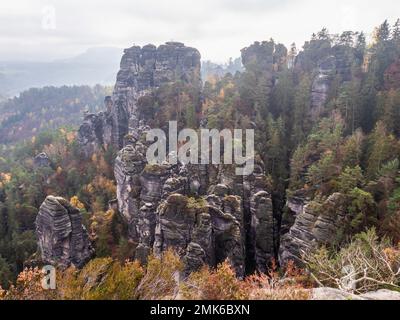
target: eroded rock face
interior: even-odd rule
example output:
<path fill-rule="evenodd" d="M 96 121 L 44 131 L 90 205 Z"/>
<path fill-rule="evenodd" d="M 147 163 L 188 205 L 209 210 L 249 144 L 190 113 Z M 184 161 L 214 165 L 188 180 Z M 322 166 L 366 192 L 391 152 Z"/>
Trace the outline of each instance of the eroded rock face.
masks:
<path fill-rule="evenodd" d="M 358 56 L 356 49 L 348 45 L 338 44 L 333 44 L 330 40 L 324 39 L 317 39 L 306 43 L 305 50 L 299 53 L 295 60 L 295 70 L 298 72 L 305 71 L 313 74 L 311 86 L 311 101 L 310 116 L 315 121 L 325 111 L 331 89 L 333 84 L 339 85 L 345 82 L 350 81 L 357 76 L 356 70 L 361 71 L 361 66 L 363 58 Z"/>
<path fill-rule="evenodd" d="M 115 166 L 115 175 L 117 182 L 117 195 L 120 212 L 129 226 L 131 240 L 137 243 L 136 256 L 140 261 L 145 262 L 152 249 L 159 255 L 169 248 L 175 249 L 185 262 L 185 273 L 195 270 L 205 263 L 214 266 L 228 259 L 240 277 L 245 275 L 247 250 L 251 251 L 250 255 L 258 270 L 265 270 L 269 262 L 274 256 L 274 223 L 271 196 L 266 190 L 264 170 L 257 164 L 254 174 L 245 178 L 234 175 L 234 169 L 226 166 L 204 166 L 176 164 L 150 165 L 145 162 L 145 146 L 139 142 L 134 145 L 128 145 L 119 152 Z M 248 214 L 249 224 L 245 223 Z"/>
<path fill-rule="evenodd" d="M 48 196 L 42 204 L 36 219 L 36 232 L 38 239 L 38 243 L 43 262 L 66 267 L 70 265 L 81 267 L 90 259 L 94 252 L 91 246 L 86 229 L 82 224 L 82 220 L 80 210 L 70 205 L 68 201 L 60 197 Z"/>
<path fill-rule="evenodd" d="M 287 50 L 285 46 L 281 44 L 276 44 L 272 41 L 266 41 L 258 42 L 258 41 L 247 47 L 241 50 L 242 62 L 246 70 L 257 73 L 262 82 L 265 87 L 265 93 L 268 94 L 277 80 L 277 71 L 281 70 L 286 64 Z"/>
<path fill-rule="evenodd" d="M 273 213 L 271 195 L 265 191 L 259 191 L 251 197 L 250 205 L 251 217 L 251 225 L 253 237 L 252 238 L 252 246 L 254 247 L 256 267 L 259 271 L 265 272 L 268 265 L 275 256 L 274 247 L 275 239 L 274 227 L 275 223 L 272 214 L 264 214 L 268 212 Z"/>
<path fill-rule="evenodd" d="M 318 73 L 314 79 L 312 84 L 311 95 L 311 115 L 313 119 L 317 119 L 319 115 L 323 112 L 328 96 L 332 81 L 333 82 L 336 71 L 336 61 L 334 56 L 329 56 L 322 61 L 321 61 L 318 67 Z"/>
<path fill-rule="evenodd" d="M 297 216 L 302 212 L 304 207 L 310 200 L 307 196 L 307 190 L 303 189 L 299 189 L 289 196 L 286 202 L 286 206 L 285 211 L 282 217 L 280 229 L 280 234 L 281 236 L 289 232 L 290 229 L 293 225 Z"/>
<path fill-rule="evenodd" d="M 325 200 L 321 205 L 314 202 L 306 203 L 293 207 L 302 210 L 296 214 L 295 221 L 288 233 L 284 234 L 281 239 L 281 245 L 279 251 L 279 261 L 283 264 L 290 260 L 297 262 L 298 264 L 302 264 L 302 254 L 313 250 L 317 247 L 324 244 L 332 244 L 336 239 L 337 233 L 343 222 L 345 214 L 344 195 L 339 193 L 334 193 Z"/>
<path fill-rule="evenodd" d="M 41 152 L 43 153 L 40 153 L 34 157 L 34 165 L 36 168 L 45 167 L 50 167 L 51 165 L 51 161 L 48 156 L 45 152 Z"/>
<path fill-rule="evenodd" d="M 158 207 L 157 214 L 157 224 L 155 234 L 154 250 L 155 254 L 159 255 L 170 247 L 174 248 L 186 261 L 186 269 L 196 269 L 202 265 L 211 262 L 212 256 L 212 228 L 207 208 L 193 203 L 194 200 L 180 194 L 172 194 Z"/>
<path fill-rule="evenodd" d="M 141 144 L 137 144 L 136 147 L 129 145 L 120 151 L 115 161 L 114 173 L 117 183 L 117 189 L 118 209 L 127 223 L 131 240 L 137 242 L 139 239 L 139 230 L 138 226 L 139 218 L 139 212 L 141 205 L 140 200 L 140 196 L 142 188 L 140 179 L 140 175 L 146 165 L 144 146 Z"/>
<path fill-rule="evenodd" d="M 245 241 L 244 218 L 243 207 L 241 202 L 241 198 L 237 196 L 229 195 L 229 189 L 224 185 L 219 184 L 215 189 L 215 193 L 206 197 L 209 207 L 213 229 L 213 237 L 215 256 L 215 261 L 217 264 L 222 262 L 226 259 L 228 259 L 238 276 L 244 276 L 245 272 Z"/>
<path fill-rule="evenodd" d="M 135 46 L 124 50 L 114 89 L 113 95 L 105 99 L 106 110 L 98 114 L 90 114 L 85 116 L 84 121 L 78 133 L 78 140 L 85 155 L 89 155 L 100 148 L 106 148 L 111 145 L 117 150 L 121 149 L 124 145 L 125 136 L 129 134 L 135 135 L 142 117 L 138 111 L 137 105 L 138 99 L 164 84 L 181 81 L 199 86 L 201 85 L 200 72 L 200 55 L 197 49 L 184 46 L 184 44 L 177 42 L 168 42 L 158 48 L 153 45 L 147 45 L 143 47 Z"/>
<path fill-rule="evenodd" d="M 110 113 L 106 112 L 101 112 L 97 114 L 87 114 L 84 118 L 83 123 L 79 129 L 78 134 L 78 143 L 82 146 L 82 150 L 85 156 L 89 157 L 98 150 L 104 149 L 111 144 L 111 140 L 112 118 Z"/>
<path fill-rule="evenodd" d="M 153 165 L 147 163 L 146 156 L 148 145 L 143 138 L 152 122 L 143 105 L 152 108 L 153 96 L 157 95 L 157 88 L 180 81 L 200 90 L 200 55 L 197 50 L 176 42 L 170 42 L 158 47 L 150 45 L 125 49 L 113 94 L 105 99 L 106 111 L 96 115 L 88 114 L 80 128 L 78 138 L 83 151 L 88 156 L 97 150 L 111 146 L 119 151 L 115 163 L 114 172 L 117 185 L 118 210 L 128 226 L 129 240 L 136 243 L 135 257 L 144 263 L 151 252 L 159 255 L 169 248 L 176 249 L 185 263 L 185 273 L 195 270 L 204 264 L 214 266 L 228 259 L 240 277 L 246 273 L 246 260 L 251 260 L 254 267 L 264 271 L 275 252 L 275 222 L 273 217 L 271 196 L 265 185 L 266 178 L 263 166 L 258 163 L 252 176 L 243 177 L 236 175 L 234 166 L 212 165 L 157 164 Z M 267 42 L 249 47 L 243 53 L 244 62 L 250 66 L 254 59 L 263 61 L 263 75 L 269 86 L 273 85 L 276 68 L 284 63 L 283 59 L 286 54 L 283 46 Z"/>

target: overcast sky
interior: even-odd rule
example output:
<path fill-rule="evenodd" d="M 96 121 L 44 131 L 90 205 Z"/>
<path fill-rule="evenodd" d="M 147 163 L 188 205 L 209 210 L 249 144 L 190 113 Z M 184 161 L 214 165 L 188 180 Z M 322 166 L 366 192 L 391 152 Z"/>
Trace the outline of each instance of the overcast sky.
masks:
<path fill-rule="evenodd" d="M 143 45 L 149 43 L 159 44 L 172 40 L 179 41 L 199 49 L 203 58 L 219 62 L 225 61 L 230 57 L 240 56 L 240 49 L 257 40 L 266 40 L 272 38 L 287 45 L 295 41 L 299 49 L 310 35 L 325 26 L 333 33 L 350 30 L 371 32 L 373 28 L 387 18 L 392 24 L 400 15 L 400 0 L 394 0 L 323 0 L 157 0 L 57 0 L 0 0 L 0 60 L 50 60 L 73 56 L 95 46 L 112 46 L 124 48 L 136 44 Z"/>

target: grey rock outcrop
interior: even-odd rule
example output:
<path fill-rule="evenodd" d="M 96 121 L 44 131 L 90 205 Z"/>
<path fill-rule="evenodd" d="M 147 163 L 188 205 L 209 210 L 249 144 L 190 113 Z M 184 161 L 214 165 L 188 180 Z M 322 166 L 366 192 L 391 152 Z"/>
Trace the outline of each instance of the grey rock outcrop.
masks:
<path fill-rule="evenodd" d="M 124 54 L 122 58 L 114 89 L 113 95 L 105 99 L 106 110 L 98 114 L 90 114 L 85 116 L 84 121 L 78 132 L 78 140 L 85 155 L 90 155 L 97 149 L 112 146 L 119 151 L 124 145 L 125 136 L 129 134 L 135 135 L 137 129 L 140 125 L 142 116 L 138 110 L 137 105 L 138 99 L 163 85 L 177 81 L 184 81 L 200 88 L 201 84 L 200 73 L 200 55 L 197 49 L 184 46 L 184 44 L 177 42 L 168 42 L 158 48 L 153 45 L 147 45 L 143 47 L 135 46 L 124 50 Z"/>
<path fill-rule="evenodd" d="M 164 85 L 179 81 L 190 85 L 191 90 L 201 87 L 200 70 L 200 55 L 197 50 L 176 42 L 169 42 L 158 47 L 148 45 L 141 48 L 136 46 L 125 50 L 112 96 L 105 99 L 106 110 L 98 114 L 87 114 L 77 137 L 84 154 L 89 156 L 98 149 L 106 149 L 110 146 L 119 151 L 115 163 L 114 170 L 117 186 L 118 211 L 128 226 L 129 240 L 136 244 L 135 257 L 144 263 L 151 251 L 159 255 L 169 248 L 174 248 L 185 262 L 185 275 L 205 264 L 215 266 L 228 258 L 239 277 L 246 274 L 246 260 L 252 260 L 255 267 L 264 271 L 276 252 L 276 223 L 273 216 L 271 195 L 265 185 L 266 178 L 263 165 L 257 164 L 253 175 L 246 177 L 236 175 L 234 166 L 219 165 L 149 164 L 146 159 L 147 143 L 143 137 L 153 123 L 146 111 L 152 108 L 153 99 Z M 243 53 L 243 60 L 251 66 L 253 59 L 262 59 L 265 66 L 262 76 L 268 80 L 268 86 L 272 87 L 276 70 L 284 63 L 283 59 L 286 54 L 283 46 L 267 42 L 249 47 Z M 272 55 L 265 58 L 265 51 Z"/>
<path fill-rule="evenodd" d="M 211 218 L 213 229 L 213 238 L 216 262 L 217 264 L 222 262 L 226 259 L 228 259 L 238 276 L 244 276 L 245 272 L 245 241 L 244 218 L 244 213 L 240 197 L 227 194 L 229 189 L 222 185 L 218 185 L 215 189 L 215 193 L 205 197 L 209 205 L 209 211 Z"/>
<path fill-rule="evenodd" d="M 342 291 L 338 289 L 327 287 L 316 288 L 311 290 L 311 300 L 400 300 L 400 293 L 398 292 L 385 289 L 381 289 L 376 291 L 373 291 L 358 295 L 347 292 Z"/>
<path fill-rule="evenodd" d="M 255 261 L 255 268 L 259 271 L 265 271 L 270 263 L 275 257 L 275 253 L 277 249 L 279 235 L 277 232 L 277 222 L 274 217 L 272 201 L 272 195 L 268 190 L 271 188 L 267 185 L 263 162 L 256 161 L 254 168 L 253 174 L 243 177 L 243 201 L 245 214 L 247 213 L 249 224 L 247 227 L 247 258 Z"/>
<path fill-rule="evenodd" d="M 50 167 L 51 165 L 51 161 L 48 156 L 45 152 L 42 152 L 40 153 L 34 157 L 34 165 L 36 168 L 45 167 Z"/>
<path fill-rule="evenodd" d="M 317 119 L 319 115 L 323 112 L 328 96 L 330 88 L 335 76 L 336 70 L 336 61 L 334 56 L 329 56 L 322 61 L 321 61 L 318 67 L 318 72 L 312 83 L 311 96 L 311 115 L 313 119 Z"/>
<path fill-rule="evenodd" d="M 247 47 L 241 50 L 242 63 L 246 70 L 257 73 L 257 74 L 260 79 L 260 83 L 262 83 L 266 94 L 268 94 L 277 80 L 277 71 L 281 70 L 286 64 L 287 50 L 285 46 L 281 44 L 277 44 L 272 41 L 266 41 L 258 42 L 258 41 Z"/>
<path fill-rule="evenodd" d="M 154 252 L 158 255 L 169 248 L 174 248 L 185 262 L 186 274 L 191 270 L 195 270 L 205 264 L 210 264 L 213 258 L 212 237 L 212 227 L 207 207 L 199 205 L 193 198 L 189 198 L 180 194 L 172 194 L 158 207 L 157 214 L 157 224 L 155 233 Z"/>
<path fill-rule="evenodd" d="M 85 156 L 89 157 L 98 150 L 105 149 L 111 145 L 112 115 L 111 117 L 110 111 L 102 112 L 96 114 L 92 114 L 92 113 L 85 115 L 83 122 L 78 132 L 78 143 L 82 146 L 82 150 Z M 106 106 L 109 102 L 110 96 L 105 100 Z"/>
<path fill-rule="evenodd" d="M 352 64 L 354 60 L 354 51 L 351 47 L 336 45 L 331 48 L 330 54 L 322 58 L 319 62 L 317 68 L 317 73 L 312 82 L 311 99 L 311 115 L 313 119 L 317 119 L 320 114 L 324 111 L 326 101 L 327 102 L 333 81 L 337 78 L 341 82 L 350 81 L 352 78 Z"/>
<path fill-rule="evenodd" d="M 286 202 L 286 206 L 285 211 L 282 217 L 280 229 L 280 236 L 281 236 L 289 232 L 290 229 L 293 225 L 297 216 L 302 212 L 304 207 L 311 199 L 307 198 L 306 190 L 301 189 L 295 191 L 295 193 L 289 196 Z"/>
<path fill-rule="evenodd" d="M 274 248 L 275 239 L 274 226 L 275 224 L 274 219 L 272 214 L 265 214 L 267 213 L 273 213 L 271 195 L 265 191 L 259 191 L 251 197 L 250 206 L 251 215 L 252 243 L 254 249 L 256 266 L 259 271 L 264 272 L 266 271 L 269 264 L 275 256 Z"/>
<path fill-rule="evenodd" d="M 396 300 L 396 301 L 400 300 L 400 292 L 395 291 L 386 289 L 382 289 L 375 291 L 371 291 L 360 295 L 359 297 L 360 297 L 366 300 Z"/>
<path fill-rule="evenodd" d="M 129 226 L 130 239 L 137 243 L 136 256 L 140 261 L 145 262 L 152 249 L 159 255 L 168 248 L 174 248 L 181 256 L 186 265 L 185 274 L 198 268 L 205 263 L 214 266 L 228 259 L 239 276 L 244 276 L 246 269 L 246 253 L 247 247 L 253 248 L 252 258 L 259 270 L 265 270 L 269 262 L 274 256 L 274 223 L 271 196 L 266 190 L 264 172 L 259 166 L 253 175 L 245 178 L 232 174 L 233 170 L 223 166 L 204 166 L 176 164 L 150 165 L 145 162 L 145 146 L 139 142 L 134 145 L 128 145 L 119 152 L 115 166 L 115 175 L 117 182 L 117 195 L 120 212 Z M 251 219 L 251 231 L 245 223 L 246 212 Z M 247 233 L 252 233 L 251 242 L 248 241 Z"/>
<path fill-rule="evenodd" d="M 350 45 L 336 43 L 331 39 L 315 39 L 305 44 L 304 50 L 299 53 L 295 60 L 295 70 L 300 73 L 304 71 L 313 74 L 311 86 L 311 101 L 310 115 L 313 120 L 315 120 L 326 111 L 326 107 L 333 84 L 340 85 L 357 77 L 357 73 L 361 72 L 363 57 L 358 54 L 356 49 Z"/>
<path fill-rule="evenodd" d="M 312 202 L 294 207 L 302 210 L 296 216 L 295 221 L 289 232 L 283 235 L 281 239 L 281 243 L 279 251 L 279 261 L 283 264 L 290 259 L 302 265 L 302 255 L 322 244 L 331 244 L 336 240 L 337 233 L 344 218 L 345 212 L 344 199 L 344 195 L 338 193 L 334 193 L 326 200 L 321 204 Z"/>
<path fill-rule="evenodd" d="M 318 288 L 312 289 L 311 296 L 311 300 L 364 300 L 363 298 L 357 295 L 343 291 L 338 289 L 327 287 L 322 287 Z"/>
<path fill-rule="evenodd" d="M 41 257 L 43 262 L 66 267 L 73 265 L 81 267 L 90 259 L 94 252 L 91 246 L 86 229 L 82 224 L 82 219 L 80 210 L 70 205 L 68 201 L 60 197 L 48 196 L 42 204 L 39 210 L 36 220 L 36 232 L 38 239 L 38 245 L 41 253 Z"/>

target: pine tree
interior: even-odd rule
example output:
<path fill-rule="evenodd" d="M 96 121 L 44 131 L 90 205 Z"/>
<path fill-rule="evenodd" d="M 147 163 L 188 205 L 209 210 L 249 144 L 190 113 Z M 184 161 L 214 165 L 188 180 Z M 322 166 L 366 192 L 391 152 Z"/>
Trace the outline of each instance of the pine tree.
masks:
<path fill-rule="evenodd" d="M 288 54 L 287 63 L 288 68 L 291 69 L 294 67 L 295 59 L 297 55 L 297 51 L 296 44 L 294 43 L 292 43 Z"/>
<path fill-rule="evenodd" d="M 312 42 L 313 41 L 317 40 L 317 36 L 314 32 L 311 37 Z"/>
<path fill-rule="evenodd" d="M 400 101 L 400 92 L 395 90 L 391 90 L 387 92 L 383 92 L 378 95 L 377 107 L 382 120 L 385 124 L 389 132 L 399 135 L 400 133 L 400 107 L 399 109 Z"/>
<path fill-rule="evenodd" d="M 347 46 L 351 46 L 353 45 L 353 41 L 354 33 L 351 31 L 346 31 L 342 33 L 339 38 L 339 44 L 342 45 Z"/>
<path fill-rule="evenodd" d="M 370 179 L 376 178 L 382 166 L 387 162 L 391 160 L 396 157 L 397 147 L 397 142 L 393 135 L 389 134 L 385 125 L 382 121 L 378 121 L 373 132 L 369 137 L 367 155 L 368 153 L 367 166 L 367 171 L 366 169 L 367 177 Z"/>
<path fill-rule="evenodd" d="M 357 62 L 360 66 L 363 63 L 365 50 L 366 48 L 366 38 L 364 33 L 362 32 L 358 34 L 355 45 L 355 55 L 358 60 Z"/>
<path fill-rule="evenodd" d="M 392 34 L 392 38 L 395 44 L 399 46 L 400 46 L 400 19 L 397 19 L 397 20 L 393 27 Z"/>
<path fill-rule="evenodd" d="M 385 20 L 375 31 L 375 36 L 374 34 L 375 41 L 376 43 L 380 43 L 386 41 L 388 41 L 390 38 L 390 34 L 391 34 L 390 30 L 390 26 L 387 20 Z"/>
<path fill-rule="evenodd" d="M 311 81 L 309 77 L 305 76 L 300 82 L 300 83 L 296 90 L 294 97 L 293 123 L 293 128 L 292 141 L 294 145 L 297 145 L 303 141 L 308 134 L 311 128 L 310 110 L 311 106 L 311 97 L 310 93 L 311 89 Z"/>
<path fill-rule="evenodd" d="M 189 128 L 195 128 L 197 127 L 197 123 L 195 107 L 193 103 L 191 103 L 187 106 L 185 115 L 186 125 Z"/>
<path fill-rule="evenodd" d="M 317 36 L 318 40 L 330 40 L 329 32 L 328 32 L 327 28 L 323 28 L 320 32 L 318 32 Z"/>

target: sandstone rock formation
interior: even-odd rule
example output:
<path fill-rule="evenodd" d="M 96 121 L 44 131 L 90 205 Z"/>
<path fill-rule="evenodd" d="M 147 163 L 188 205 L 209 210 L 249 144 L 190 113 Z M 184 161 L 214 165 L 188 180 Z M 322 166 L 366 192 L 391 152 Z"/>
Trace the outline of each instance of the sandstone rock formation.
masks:
<path fill-rule="evenodd" d="M 48 156 L 45 152 L 41 152 L 43 153 L 40 153 L 34 157 L 34 166 L 37 168 L 44 167 L 48 167 L 51 165 L 51 161 Z"/>
<path fill-rule="evenodd" d="M 274 220 L 272 212 L 273 212 L 271 196 L 267 191 L 259 191 L 252 196 L 250 201 L 251 223 L 251 244 L 255 253 L 255 260 L 257 268 L 260 271 L 265 272 L 269 263 L 270 263 L 275 256 L 274 245 L 276 240 L 275 227 L 276 223 Z"/>
<path fill-rule="evenodd" d="M 136 244 L 135 257 L 144 263 L 152 251 L 158 255 L 172 247 L 179 253 L 185 263 L 185 274 L 198 268 L 204 264 L 215 266 L 228 258 L 239 276 L 244 276 L 247 271 L 256 269 L 264 271 L 276 252 L 276 222 L 273 217 L 271 195 L 267 188 L 263 163 L 257 163 L 253 175 L 245 177 L 235 175 L 234 166 L 213 165 L 149 164 L 146 160 L 147 142 L 142 138 L 152 123 L 138 103 L 158 90 L 161 86 L 179 81 L 200 89 L 200 55 L 196 49 L 185 47 L 182 43 L 170 42 L 157 48 L 151 45 L 126 49 L 121 61 L 113 96 L 105 99 L 106 110 L 96 115 L 88 113 L 80 129 L 78 138 L 83 151 L 88 156 L 100 148 L 111 146 L 119 150 L 114 169 L 117 187 L 118 210 L 128 226 L 129 240 Z M 244 63 L 251 64 L 253 59 L 264 59 L 263 77 L 269 80 L 268 85 L 272 87 L 276 69 L 284 63 L 283 59 L 286 55 L 282 46 L 267 42 L 249 47 L 243 53 Z M 148 99 L 149 109 L 153 99 Z M 264 55 L 266 51 L 272 56 Z"/>
<path fill-rule="evenodd" d="M 200 82 L 200 55 L 196 49 L 186 47 L 180 43 L 170 42 L 157 48 L 151 45 L 126 49 L 122 58 L 113 95 L 105 99 L 106 110 L 96 115 L 92 114 L 87 115 L 79 131 L 79 141 L 85 154 L 89 155 L 99 149 L 112 146 L 119 151 L 114 169 L 117 186 L 117 195 L 119 211 L 128 226 L 130 240 L 136 243 L 135 257 L 144 263 L 152 250 L 158 255 L 171 246 L 177 250 L 186 264 L 186 273 L 206 263 L 213 266 L 228 258 L 240 277 L 252 270 L 266 271 L 269 262 L 278 255 L 281 263 L 290 259 L 300 262 L 302 253 L 319 244 L 333 242 L 337 229 L 337 224 L 341 217 L 339 194 L 333 195 L 320 207 L 300 195 L 291 197 L 288 202 L 288 214 L 280 229 L 274 216 L 271 193 L 267 187 L 263 164 L 257 162 L 253 175 L 243 177 L 234 175 L 233 166 L 167 164 L 151 165 L 146 162 L 147 145 L 143 137 L 149 129 L 150 120 L 139 105 L 140 99 L 151 96 L 160 86 L 180 81 L 198 86 Z M 311 116 L 315 118 L 323 113 L 333 81 L 338 77 L 343 81 L 351 79 L 351 67 L 348 56 L 352 54 L 346 47 L 321 43 L 321 49 L 310 66 L 306 66 L 307 53 L 300 56 L 296 64 L 316 71 L 311 90 Z M 276 73 L 286 65 L 287 49 L 283 46 L 270 41 L 254 44 L 242 50 L 242 61 L 245 68 L 254 71 L 261 80 L 265 94 L 269 94 L 278 80 Z M 151 110 L 154 101 L 150 97 L 146 103 Z"/>
<path fill-rule="evenodd" d="M 336 44 L 333 45 L 331 41 L 326 39 L 320 40 L 313 40 L 309 43 L 306 43 L 305 50 L 299 53 L 295 60 L 295 68 L 297 72 L 306 71 L 313 74 L 311 92 L 311 105 L 310 116 L 315 120 L 324 112 L 329 96 L 333 84 L 337 81 L 337 85 L 352 80 L 354 70 L 357 70 L 353 62 L 357 61 L 359 70 L 361 69 L 362 59 L 356 58 L 357 53 L 355 48 L 346 45 Z"/>
<path fill-rule="evenodd" d="M 311 115 L 313 119 L 317 119 L 319 115 L 323 112 L 330 88 L 332 82 L 334 78 L 336 71 L 336 61 L 334 56 L 329 56 L 322 61 L 321 61 L 318 67 L 318 72 L 312 83 L 311 96 Z"/>
<path fill-rule="evenodd" d="M 264 172 L 260 164 L 253 175 L 240 180 L 225 167 L 209 165 L 207 170 L 201 166 L 177 164 L 151 165 L 145 163 L 142 149 L 144 145 L 139 142 L 135 145 L 128 145 L 119 152 L 115 167 L 115 175 L 117 182 L 117 196 L 119 203 L 119 209 L 129 226 L 131 240 L 137 243 L 136 258 L 144 262 L 152 249 L 159 255 L 168 248 L 174 248 L 182 257 L 186 265 L 186 273 L 196 269 L 205 263 L 214 266 L 228 258 L 239 276 L 244 276 L 246 269 L 246 258 L 251 259 L 258 270 L 265 270 L 274 255 L 275 222 L 273 218 L 271 195 L 266 189 Z M 245 224 L 246 214 L 250 224 Z M 208 174 L 202 174 L 206 170 Z"/>
<path fill-rule="evenodd" d="M 141 117 L 137 107 L 138 99 L 161 85 L 177 81 L 181 81 L 199 86 L 201 85 L 200 72 L 200 54 L 196 49 L 184 46 L 184 44 L 177 42 L 169 42 L 157 48 L 153 45 L 147 45 L 143 47 L 135 46 L 124 50 L 124 54 L 122 58 L 114 89 L 113 96 L 105 98 L 106 111 L 95 114 L 89 114 L 85 116 L 84 121 L 78 133 L 78 140 L 85 155 L 89 155 L 99 148 L 105 148 L 111 146 L 118 150 L 124 146 L 124 139 L 127 134 L 137 135 L 136 129 L 140 126 Z"/>
<path fill-rule="evenodd" d="M 295 211 L 295 220 L 288 233 L 282 235 L 279 251 L 279 260 L 282 264 L 290 260 L 302 264 L 302 255 L 320 245 L 325 244 L 331 244 L 335 241 L 338 230 L 344 218 L 345 213 L 344 198 L 345 196 L 339 193 L 334 193 L 325 200 L 321 205 L 315 202 L 303 203 L 296 202 L 296 205 L 291 205 L 289 200 L 289 206 Z"/>
<path fill-rule="evenodd" d="M 266 94 L 268 94 L 277 80 L 277 71 L 281 70 L 284 65 L 286 64 L 287 50 L 285 46 L 281 44 L 276 44 L 272 41 L 264 41 L 260 43 L 258 41 L 247 47 L 241 50 L 242 62 L 246 69 L 257 73 L 260 79 L 260 83 L 263 84 Z"/>
<path fill-rule="evenodd" d="M 41 257 L 43 262 L 64 267 L 71 265 L 81 267 L 90 259 L 94 252 L 92 248 L 85 228 L 82 224 L 82 220 L 80 210 L 70 205 L 68 201 L 60 197 L 48 196 L 42 204 L 36 219 L 36 231 Z"/>

